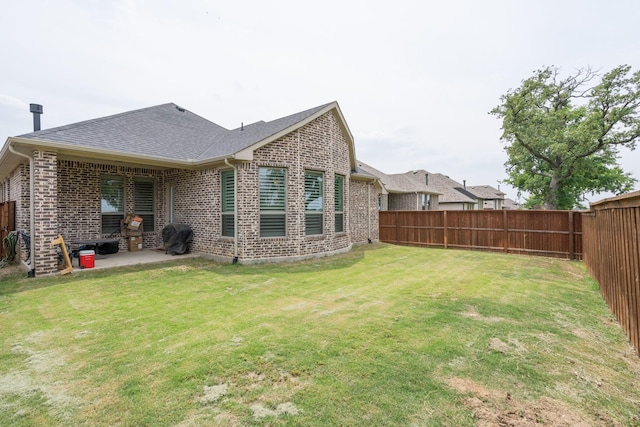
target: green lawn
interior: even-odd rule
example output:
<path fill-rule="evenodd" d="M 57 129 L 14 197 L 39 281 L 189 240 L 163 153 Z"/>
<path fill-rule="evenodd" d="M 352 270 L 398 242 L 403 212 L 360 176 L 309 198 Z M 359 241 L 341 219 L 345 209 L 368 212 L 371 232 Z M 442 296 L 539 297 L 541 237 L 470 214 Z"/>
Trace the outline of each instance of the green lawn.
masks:
<path fill-rule="evenodd" d="M 1 277 L 0 289 L 0 425 L 33 426 L 120 425 L 124 426 L 277 425 L 315 426 L 532 425 L 640 425 L 640 362 L 581 263 L 546 258 L 368 244 L 343 255 L 298 263 L 252 265 L 223 265 L 200 259 L 179 259 L 169 264 L 78 273 L 61 277 L 28 279 L 23 275 Z"/>

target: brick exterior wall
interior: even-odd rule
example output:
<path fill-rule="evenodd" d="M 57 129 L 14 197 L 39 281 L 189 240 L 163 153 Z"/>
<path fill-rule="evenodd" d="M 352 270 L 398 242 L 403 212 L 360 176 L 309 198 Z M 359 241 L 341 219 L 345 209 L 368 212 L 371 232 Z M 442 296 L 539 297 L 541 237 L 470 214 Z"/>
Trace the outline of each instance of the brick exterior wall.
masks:
<path fill-rule="evenodd" d="M 57 205 L 57 153 L 42 151 L 34 151 L 34 207 L 35 229 L 34 233 L 37 237 L 35 241 L 35 252 L 34 257 L 36 274 L 41 275 L 51 274 L 57 271 L 57 254 L 55 246 L 51 245 L 51 241 L 58 236 Z"/>
<path fill-rule="evenodd" d="M 336 173 L 345 177 L 344 198 L 345 230 L 350 230 L 351 216 L 347 213 L 352 209 L 349 180 L 350 172 L 349 145 L 335 116 L 330 112 L 289 134 L 256 150 L 253 161 L 235 164 L 238 193 L 236 197 L 238 234 L 238 258 L 244 262 L 249 262 L 313 256 L 348 249 L 353 241 L 353 234 L 349 232 L 335 233 L 334 208 L 334 178 Z M 190 224 L 194 232 L 193 250 L 223 258 L 231 258 L 234 254 L 234 238 L 221 236 L 221 209 L 220 172 L 228 166 L 197 171 L 170 170 L 165 175 L 166 186 L 175 188 L 175 222 Z M 278 167 L 286 169 L 287 178 L 286 237 L 260 238 L 259 167 Z M 304 195 L 304 170 L 322 171 L 324 176 L 324 196 L 323 235 L 305 236 Z M 375 226 L 377 235 L 377 194 L 372 200 L 376 221 Z M 358 237 L 363 241 L 367 241 L 367 237 Z"/>
<path fill-rule="evenodd" d="M 369 239 L 374 242 L 379 240 L 378 202 L 379 190 L 370 182 L 365 181 L 351 180 L 350 185 L 350 201 L 351 208 L 348 213 L 349 219 L 349 230 L 353 243 L 366 243 Z"/>
<path fill-rule="evenodd" d="M 422 210 L 421 203 L 421 195 L 413 193 L 403 193 L 405 194 L 390 193 L 388 199 L 388 210 Z"/>
<path fill-rule="evenodd" d="M 218 257 L 233 258 L 233 238 L 221 236 L 221 193 L 220 189 L 221 185 L 220 169 L 213 168 L 196 171 L 170 170 L 165 174 L 165 184 L 168 188 L 173 185 L 175 195 L 174 202 L 174 222 L 190 225 L 194 233 L 194 240 L 192 244 L 193 251 L 212 255 Z M 239 192 L 244 190 L 239 187 Z"/>
<path fill-rule="evenodd" d="M 352 243 L 378 239 L 378 191 L 372 183 L 351 180 L 349 143 L 334 112 L 328 112 L 293 132 L 256 150 L 253 161 L 234 164 L 238 190 L 236 196 L 238 235 L 238 257 L 241 262 L 251 262 L 320 256 L 350 249 Z M 55 248 L 49 242 L 61 233 L 67 242 L 90 238 L 107 237 L 101 233 L 101 196 L 100 179 L 104 176 L 124 177 L 125 190 L 125 213 L 134 213 L 134 178 L 152 178 L 155 183 L 155 229 L 144 228 L 144 248 L 162 247 L 161 232 L 173 212 L 174 222 L 189 224 L 194 232 L 193 251 L 228 260 L 234 256 L 234 238 L 221 236 L 221 171 L 230 167 L 224 166 L 199 170 L 161 170 L 68 160 L 58 160 L 55 153 L 35 152 L 36 168 L 37 275 L 57 272 L 57 259 Z M 281 238 L 260 238 L 259 167 L 283 167 L 287 175 L 286 236 Z M 305 236 L 304 175 L 306 170 L 321 171 L 324 177 L 323 233 L 315 236 Z M 21 194 L 21 199 L 16 199 L 17 225 L 22 231 L 29 228 L 28 166 L 20 166 L 11 176 L 9 188 L 10 194 Z M 335 233 L 334 197 L 334 178 L 336 174 L 344 176 L 344 232 Z M 170 190 L 173 194 L 173 211 L 169 212 Z M 120 249 L 126 251 L 126 242 L 121 238 Z"/>
<path fill-rule="evenodd" d="M 29 191 L 29 164 L 18 166 L 11 174 L 9 180 L 7 200 L 12 200 L 16 202 L 16 230 L 22 231 L 28 233 L 29 221 L 29 206 L 30 202 Z"/>
<path fill-rule="evenodd" d="M 101 234 L 101 176 L 124 177 L 125 193 L 125 213 L 134 213 L 134 184 L 135 178 L 150 178 L 154 180 L 155 186 L 155 229 L 144 228 L 143 243 L 145 248 L 154 248 L 161 245 L 161 231 L 164 226 L 164 175 L 162 171 L 146 168 L 141 168 L 62 160 L 58 162 L 57 184 L 58 206 L 57 214 L 58 228 L 66 241 L 70 242 L 74 240 L 107 237 L 111 233 Z M 127 241 L 116 231 L 114 238 L 120 238 L 120 250 L 127 250 Z"/>
<path fill-rule="evenodd" d="M 30 235 L 29 225 L 30 217 L 29 176 L 29 164 L 23 164 L 14 169 L 9 176 L 6 188 L 7 188 L 6 201 L 12 200 L 16 202 L 15 207 L 15 216 L 16 230 Z M 18 258 L 22 261 L 27 261 L 27 257 L 28 251 L 23 239 L 19 239 Z"/>
<path fill-rule="evenodd" d="M 350 248 L 351 240 L 348 233 L 335 233 L 334 198 L 334 178 L 336 174 L 345 176 L 345 212 L 349 210 L 349 192 L 348 179 L 350 171 L 349 152 L 349 145 L 334 114 L 330 111 L 294 132 L 257 150 L 254 154 L 254 161 L 240 169 L 238 183 L 243 190 L 239 196 L 238 212 L 240 223 L 245 225 L 239 230 L 239 240 L 244 251 L 242 258 L 246 260 L 259 260 L 271 258 L 304 257 L 315 254 L 322 254 Z M 278 238 L 260 238 L 260 210 L 258 192 L 259 184 L 258 171 L 259 167 L 281 167 L 286 169 L 287 178 L 286 237 Z M 306 170 L 319 171 L 323 173 L 324 196 L 323 201 L 323 235 L 305 236 L 304 187 L 304 174 Z M 344 228 L 348 231 L 348 218 Z"/>
<path fill-rule="evenodd" d="M 381 196 L 382 205 L 380 210 L 386 211 L 387 210 L 396 211 L 409 210 L 413 211 L 418 210 L 423 210 L 422 203 L 423 194 L 407 193 L 403 194 L 395 193 L 390 193 Z M 439 210 L 439 200 L 437 195 L 425 195 L 425 202 L 428 202 L 430 197 L 430 206 L 425 206 L 424 210 Z"/>

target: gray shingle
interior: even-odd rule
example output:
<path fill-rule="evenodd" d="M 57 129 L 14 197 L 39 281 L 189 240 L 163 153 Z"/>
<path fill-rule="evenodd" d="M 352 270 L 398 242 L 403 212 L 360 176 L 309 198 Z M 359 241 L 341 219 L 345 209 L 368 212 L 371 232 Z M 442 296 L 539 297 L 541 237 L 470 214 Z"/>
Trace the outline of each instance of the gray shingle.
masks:
<path fill-rule="evenodd" d="M 228 130 L 172 103 L 160 105 L 25 134 L 18 137 L 67 144 L 89 149 L 108 150 L 131 155 L 154 156 L 171 160 L 200 161 L 232 155 L 304 120 L 331 104 L 331 103 L 268 122 L 260 121 L 240 129 Z"/>
<path fill-rule="evenodd" d="M 218 125 L 179 107 L 172 103 L 146 108 L 30 133 L 19 136 L 23 138 L 49 141 L 102 150 L 109 150 L 129 154 L 149 155 L 173 159 L 184 160 L 197 159 L 207 148 L 225 135 L 229 131 Z"/>
<path fill-rule="evenodd" d="M 426 184 L 425 175 L 426 171 L 414 171 L 403 174 L 386 174 L 358 160 L 358 167 L 372 175 L 376 176 L 382 183 L 387 191 L 399 193 L 416 193 L 416 192 L 428 194 L 440 194 L 440 192 L 432 186 Z"/>
<path fill-rule="evenodd" d="M 459 188 L 463 188 L 463 185 L 450 178 L 449 177 L 439 173 L 429 173 L 429 184 L 430 184 L 443 194 L 439 198 L 439 203 L 476 203 L 477 201 L 473 195 L 466 195 L 456 189 Z"/>
<path fill-rule="evenodd" d="M 236 153 L 242 150 L 268 138 L 312 116 L 332 103 L 328 103 L 314 108 L 268 122 L 261 121 L 228 131 L 223 135 L 221 139 L 214 144 L 212 144 L 200 155 L 199 159 L 202 160 L 219 157 Z"/>
<path fill-rule="evenodd" d="M 486 199 L 503 199 L 505 194 L 497 189 L 489 185 L 481 185 L 477 186 L 467 186 L 467 190 L 474 194 L 477 198 Z"/>

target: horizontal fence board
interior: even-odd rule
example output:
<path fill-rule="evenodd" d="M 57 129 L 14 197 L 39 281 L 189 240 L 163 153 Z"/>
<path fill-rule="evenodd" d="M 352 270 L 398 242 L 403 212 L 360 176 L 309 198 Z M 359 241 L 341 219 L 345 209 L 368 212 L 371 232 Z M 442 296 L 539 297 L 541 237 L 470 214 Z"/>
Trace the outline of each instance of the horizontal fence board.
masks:
<path fill-rule="evenodd" d="M 601 294 L 629 338 L 631 344 L 640 356 L 640 191 L 592 204 L 591 211 L 583 216 L 584 238 L 584 262 L 590 274 L 599 284 Z"/>
<path fill-rule="evenodd" d="M 582 259 L 582 228 L 581 215 L 575 212 L 565 211 L 487 211 L 380 211 L 379 227 L 380 240 L 384 242 L 407 245 L 467 249 L 511 253 L 537 255 L 573 259 Z"/>

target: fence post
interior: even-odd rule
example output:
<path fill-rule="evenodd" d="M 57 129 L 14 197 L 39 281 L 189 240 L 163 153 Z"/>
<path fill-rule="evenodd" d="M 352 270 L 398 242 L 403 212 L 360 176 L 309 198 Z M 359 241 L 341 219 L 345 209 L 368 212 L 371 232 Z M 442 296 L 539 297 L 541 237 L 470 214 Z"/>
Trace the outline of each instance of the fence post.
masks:
<path fill-rule="evenodd" d="M 399 220 L 398 216 L 400 212 L 396 211 L 394 217 L 395 215 L 395 223 L 396 233 L 395 231 L 396 239 L 396 244 L 399 244 L 399 231 L 400 227 Z"/>
<path fill-rule="evenodd" d="M 448 239 L 447 234 L 448 236 L 447 223 L 447 212 L 445 209 L 443 212 L 443 219 L 444 233 L 443 237 L 444 243 L 444 248 L 447 249 L 448 247 Z"/>
<path fill-rule="evenodd" d="M 503 210 L 503 217 L 504 237 L 504 253 L 508 253 L 509 241 L 508 227 L 508 223 L 507 210 Z"/>
<path fill-rule="evenodd" d="M 574 231 L 574 211 L 568 211 L 569 217 L 569 260 L 574 260 L 575 258 L 575 243 L 574 238 L 575 240 Z"/>

